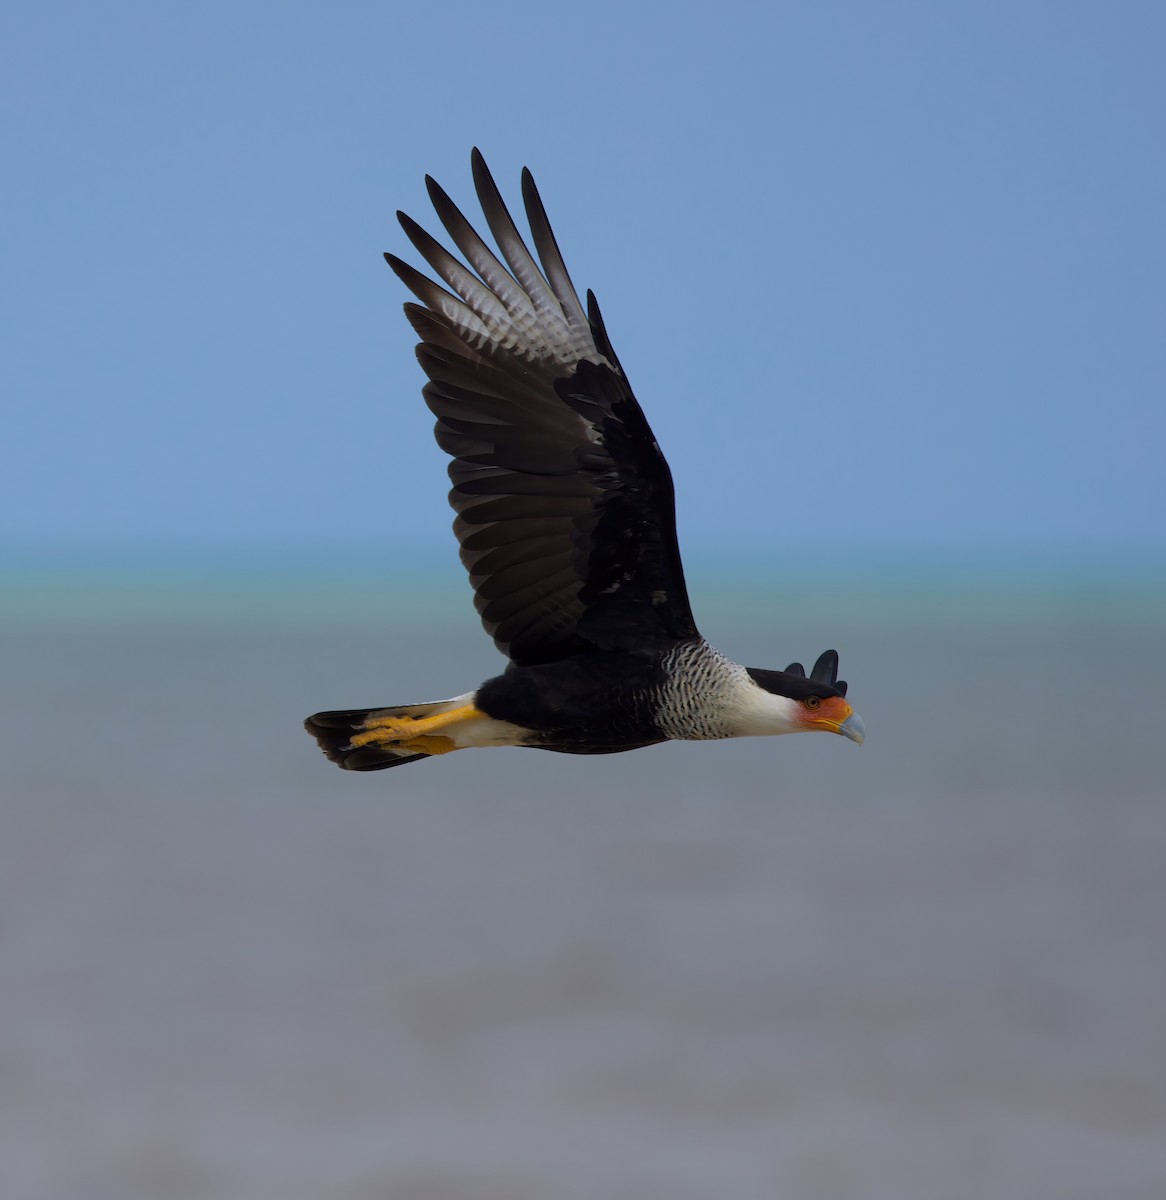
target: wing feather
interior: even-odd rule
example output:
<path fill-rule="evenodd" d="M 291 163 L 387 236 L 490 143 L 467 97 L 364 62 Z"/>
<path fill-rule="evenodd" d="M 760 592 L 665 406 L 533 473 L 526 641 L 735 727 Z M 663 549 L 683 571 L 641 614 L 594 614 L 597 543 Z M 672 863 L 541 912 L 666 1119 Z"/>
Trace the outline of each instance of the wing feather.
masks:
<path fill-rule="evenodd" d="M 547 278 L 573 331 L 577 333 L 584 345 L 592 337 L 589 323 L 567 269 L 530 170 L 523 167 L 522 178 L 522 191 L 524 203 L 538 255 L 546 270 Z"/>
<path fill-rule="evenodd" d="M 426 177 L 433 208 L 464 263 L 408 216 L 397 214 L 413 246 L 442 282 L 438 283 L 392 254 L 384 257 L 420 303 L 406 303 L 405 313 L 421 339 L 417 357 L 429 379 L 422 396 L 436 417 L 436 441 L 450 456 L 454 526 L 483 625 L 516 664 L 548 662 L 591 648 L 633 649 L 696 636 L 676 541 L 672 482 L 666 462 L 619 365 L 591 292 L 583 309 L 531 175 L 523 170 L 522 193 L 536 258 L 519 231 L 479 151 L 473 151 L 472 166 L 478 201 L 499 253 L 491 249 L 440 186 Z"/>

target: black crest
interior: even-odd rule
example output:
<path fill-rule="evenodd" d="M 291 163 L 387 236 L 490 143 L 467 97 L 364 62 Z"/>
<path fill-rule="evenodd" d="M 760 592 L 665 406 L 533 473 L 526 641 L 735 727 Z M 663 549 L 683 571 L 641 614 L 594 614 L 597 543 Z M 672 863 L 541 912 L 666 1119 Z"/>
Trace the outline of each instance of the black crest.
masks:
<path fill-rule="evenodd" d="M 833 688 L 841 696 L 846 696 L 847 682 L 838 680 L 839 657 L 835 650 L 827 650 L 819 656 L 808 678 L 811 682 L 820 683 Z M 807 677 L 803 665 L 797 661 L 787 667 L 785 673 L 803 679 Z"/>
<path fill-rule="evenodd" d="M 845 695 L 847 684 L 843 681 L 837 680 L 838 656 L 834 650 L 828 650 L 819 657 L 808 677 L 801 663 L 791 663 L 784 672 L 748 667 L 747 672 L 756 683 L 769 692 L 798 700 L 814 697 L 822 698 Z"/>

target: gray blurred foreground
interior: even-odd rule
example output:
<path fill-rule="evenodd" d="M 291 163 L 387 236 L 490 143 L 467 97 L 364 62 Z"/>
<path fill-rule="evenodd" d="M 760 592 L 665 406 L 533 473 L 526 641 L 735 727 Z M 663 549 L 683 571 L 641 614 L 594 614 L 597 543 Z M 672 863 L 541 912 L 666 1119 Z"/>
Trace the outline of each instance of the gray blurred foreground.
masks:
<path fill-rule="evenodd" d="M 387 627 L 366 638 L 305 628 L 35 623 L 5 633 L 0 740 L 0 1194 L 19 1200 L 595 1200 L 776 1200 L 1161 1200 L 1166 1180 L 1166 631 L 1104 624 L 949 632 L 879 626 L 838 646 L 870 739 L 862 749 L 829 736 L 648 750 L 594 761 L 508 750 L 469 753 L 371 776 L 344 775 L 324 762 L 298 727 L 314 708 L 424 700 L 466 689 L 498 662 L 467 620 L 453 645 L 421 623 L 395 639 Z M 816 629 L 769 650 L 766 630 L 728 627 L 723 648 L 767 667 L 825 648 Z"/>

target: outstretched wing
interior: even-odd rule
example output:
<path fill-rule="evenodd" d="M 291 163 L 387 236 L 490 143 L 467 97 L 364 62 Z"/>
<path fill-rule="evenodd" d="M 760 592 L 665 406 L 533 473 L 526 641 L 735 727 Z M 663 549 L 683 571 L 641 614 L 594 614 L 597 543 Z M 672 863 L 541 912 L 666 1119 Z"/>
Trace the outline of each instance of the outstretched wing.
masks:
<path fill-rule="evenodd" d="M 478 200 L 502 258 L 496 256 L 440 187 L 427 177 L 430 199 L 464 264 L 403 213 L 397 216 L 413 244 L 450 292 L 391 254 L 384 257 L 422 304 L 406 303 L 405 312 L 422 340 L 416 353 L 429 379 L 422 394 L 436 417 L 436 440 L 449 455 L 454 528 L 484 626 L 501 650 L 520 666 L 554 661 L 587 648 L 630 650 L 697 636 L 688 601 L 675 532 L 674 495 L 670 471 L 611 347 L 592 293 L 585 312 L 577 297 L 529 170 L 522 173 L 523 198 L 538 262 L 523 241 L 477 149 L 471 159 Z"/>

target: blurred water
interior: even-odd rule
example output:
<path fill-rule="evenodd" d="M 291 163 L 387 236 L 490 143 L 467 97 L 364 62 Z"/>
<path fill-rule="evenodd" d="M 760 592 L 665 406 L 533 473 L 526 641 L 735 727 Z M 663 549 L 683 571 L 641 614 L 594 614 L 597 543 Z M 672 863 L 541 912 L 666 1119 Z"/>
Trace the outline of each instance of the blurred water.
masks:
<path fill-rule="evenodd" d="M 448 628 L 429 608 L 340 620 L 262 620 L 262 602 L 188 618 L 83 619 L 84 604 L 40 613 L 28 599 L 3 628 L 4 721 L 0 722 L 0 1194 L 32 1200 L 579 1198 L 786 1200 L 1088 1200 L 1166 1196 L 1166 769 L 1163 754 L 1166 625 L 1150 608 L 1045 614 L 1028 600 L 978 623 L 958 614 L 924 623 L 884 602 L 879 620 L 837 631 L 779 622 L 780 639 L 754 614 L 706 615 L 705 629 L 724 650 L 772 667 L 836 644 L 870 737 L 863 749 L 829 736 L 657 748 L 593 761 L 509 750 L 466 753 L 369 777 L 336 772 L 298 728 L 315 708 L 423 700 L 466 690 L 499 663 L 467 615 Z"/>

